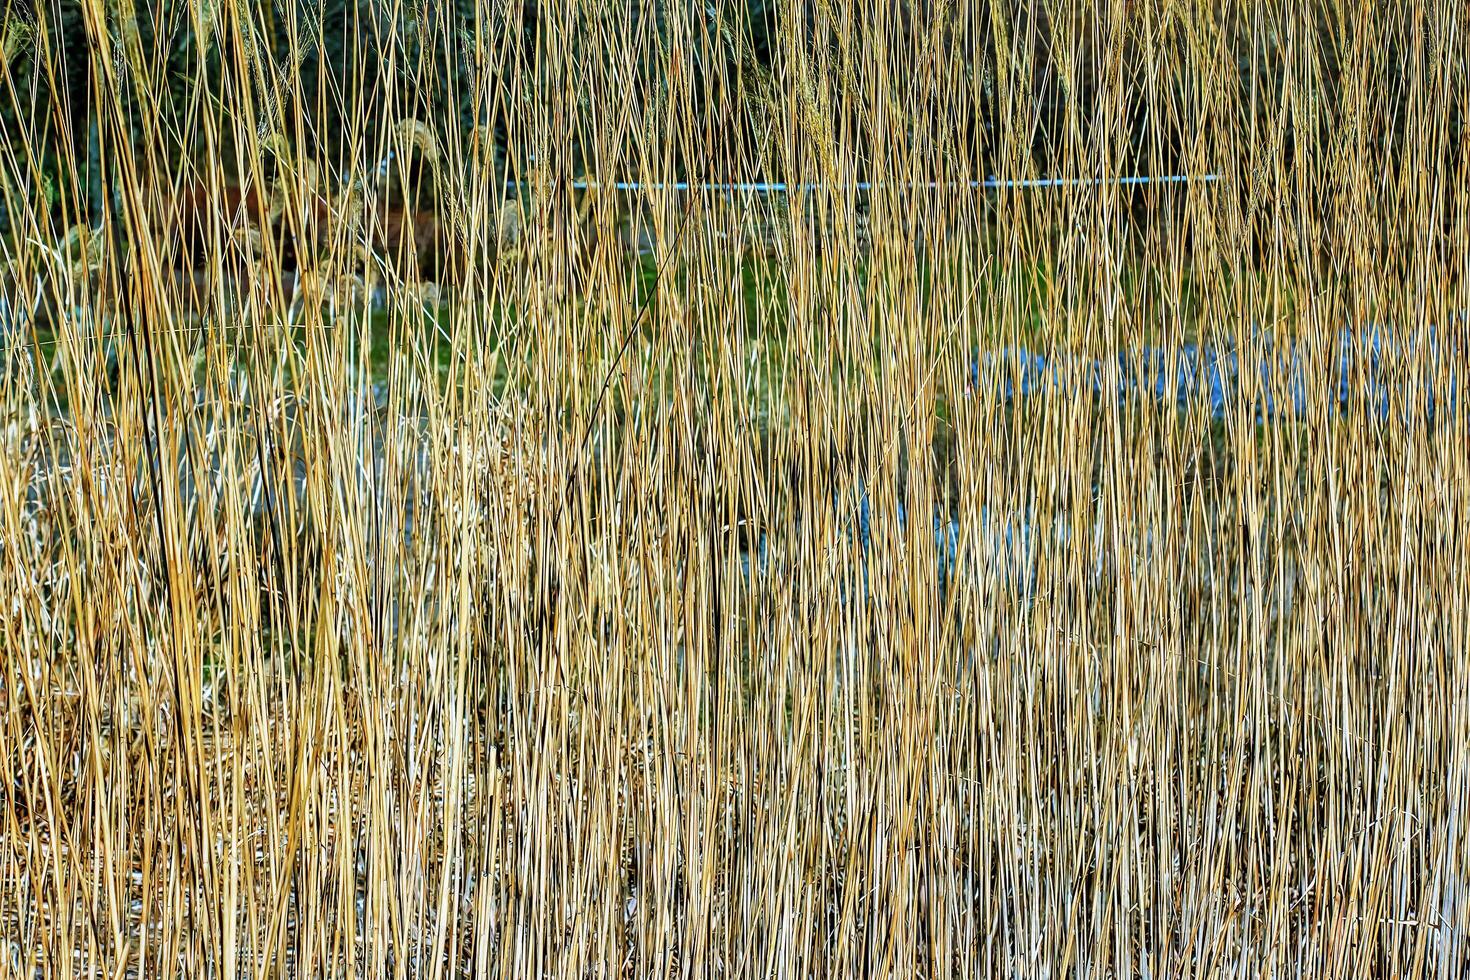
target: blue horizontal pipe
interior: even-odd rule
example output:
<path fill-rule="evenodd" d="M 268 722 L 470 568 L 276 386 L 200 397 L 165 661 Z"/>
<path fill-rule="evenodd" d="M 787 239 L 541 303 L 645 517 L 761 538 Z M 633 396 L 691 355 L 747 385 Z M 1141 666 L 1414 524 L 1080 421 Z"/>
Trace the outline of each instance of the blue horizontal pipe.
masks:
<path fill-rule="evenodd" d="M 983 181 L 948 182 L 858 182 L 849 186 L 856 191 L 870 191 L 876 188 L 979 190 L 1083 187 L 1110 185 L 1132 186 L 1156 184 L 1210 183 L 1223 180 L 1223 175 L 1211 174 L 1202 176 L 1180 175 L 1149 176 L 1137 175 L 1109 178 L 1069 178 L 1001 179 L 990 177 Z M 831 185 L 816 183 L 789 184 L 781 182 L 717 183 L 682 182 L 654 183 L 626 182 L 572 181 L 571 187 L 581 190 L 608 187 L 621 192 L 652 191 L 675 191 L 686 192 L 692 189 L 726 193 L 778 194 L 819 190 Z M 507 181 L 505 186 L 517 189 L 531 185 L 525 181 Z"/>

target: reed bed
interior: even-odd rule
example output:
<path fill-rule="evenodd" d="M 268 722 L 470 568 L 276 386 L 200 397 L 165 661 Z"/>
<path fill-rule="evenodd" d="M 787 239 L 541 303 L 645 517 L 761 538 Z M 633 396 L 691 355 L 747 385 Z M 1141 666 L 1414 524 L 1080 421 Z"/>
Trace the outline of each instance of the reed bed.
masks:
<path fill-rule="evenodd" d="M 1339 331 L 1377 324 L 1420 340 L 1382 356 L 1397 391 L 1466 381 L 1468 19 L 1464 3 L 874 2 L 647 4 L 57 2 L 4 9 L 0 236 L 0 975 L 18 977 L 1463 976 L 1470 950 L 1470 703 L 1470 461 L 1464 403 L 1260 418 L 1249 387 L 1231 410 L 1094 397 L 1080 384 L 1023 400 L 974 379 L 983 353 L 1019 346 L 1103 362 L 1139 345 L 1234 345 L 1245 364 L 1272 338 L 1297 344 L 1312 393 L 1333 387 Z M 1103 179 L 1041 190 L 950 186 L 991 177 Z M 678 182 L 803 184 L 789 194 L 666 189 Z M 1118 184 L 1130 174 L 1219 175 L 1211 183 Z"/>

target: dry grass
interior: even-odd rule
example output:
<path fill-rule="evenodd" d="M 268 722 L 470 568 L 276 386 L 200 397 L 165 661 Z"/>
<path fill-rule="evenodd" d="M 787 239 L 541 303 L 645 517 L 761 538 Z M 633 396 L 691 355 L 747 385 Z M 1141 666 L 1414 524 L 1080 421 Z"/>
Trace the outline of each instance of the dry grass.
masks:
<path fill-rule="evenodd" d="M 825 3 L 777 14 L 770 65 L 759 64 L 728 0 L 632 21 L 597 4 L 544 4 L 536 47 L 510 45 L 532 5 L 485 3 L 462 34 L 431 6 L 356 21 L 346 84 L 313 88 L 311 4 L 161 6 L 190 21 L 212 81 L 181 100 L 130 3 L 74 5 L 92 49 L 70 52 L 12 8 L 4 35 L 10 120 L 0 159 L 5 271 L 0 380 L 0 976 L 38 976 L 1462 976 L 1469 951 L 1469 456 L 1464 412 L 1388 426 L 1358 414 L 1282 424 L 1078 398 L 1005 405 L 965 387 L 973 352 L 1024 340 L 1103 356 L 1140 342 L 1249 341 L 1253 324 L 1317 347 L 1355 322 L 1453 330 L 1470 269 L 1464 3 Z M 1061 176 L 1214 171 L 1219 184 L 995 193 L 901 187 L 1045 170 Z M 708 193 L 575 193 L 569 180 L 745 180 L 757 175 L 826 188 L 765 204 Z M 963 557 L 944 581 L 927 514 L 953 514 Z M 485 130 L 430 122 L 430 100 L 463 98 Z M 67 103 L 53 80 L 90 63 L 88 105 Z M 1023 522 L 1039 545 L 1029 565 L 1000 541 Z M 858 487 L 872 500 L 871 543 L 854 538 Z M 326 117 L 344 119 L 339 144 L 313 135 Z"/>

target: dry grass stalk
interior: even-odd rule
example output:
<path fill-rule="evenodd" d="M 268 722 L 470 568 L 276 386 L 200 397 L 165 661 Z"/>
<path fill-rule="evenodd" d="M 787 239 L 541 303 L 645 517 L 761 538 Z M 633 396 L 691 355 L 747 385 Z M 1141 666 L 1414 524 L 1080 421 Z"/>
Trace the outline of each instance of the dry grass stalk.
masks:
<path fill-rule="evenodd" d="M 970 382 L 973 353 L 1020 343 L 1115 361 L 1136 344 L 1234 343 L 1252 364 L 1262 327 L 1305 345 L 1314 394 L 1328 390 L 1337 330 L 1374 321 L 1418 337 L 1435 323 L 1446 357 L 1384 355 L 1391 377 L 1467 378 L 1462 342 L 1470 252 L 1464 4 L 908 4 L 836 1 L 774 8 L 768 45 L 734 3 L 702 7 L 486 4 L 466 23 L 419 7 L 410 25 L 364 14 L 342 85 L 313 89 L 314 30 L 261 3 L 192 12 L 220 97 L 174 100 L 149 21 L 89 2 L 91 135 L 63 138 L 62 54 L 42 22 L 27 62 L 6 20 L 4 94 L 21 129 L 0 150 L 5 275 L 0 337 L 0 976 L 114 976 L 1458 976 L 1470 952 L 1467 433 L 1463 409 L 1388 425 L 1360 413 L 1284 423 L 1080 397 L 1007 402 Z M 1226 175 L 1218 184 L 970 193 L 915 187 L 1046 171 L 1065 177 L 1175 171 Z M 407 149 L 434 172 L 429 255 L 379 178 L 378 161 Z M 657 185 L 757 178 L 822 187 L 766 202 Z M 649 185 L 633 195 L 573 193 L 578 177 Z M 930 516 L 955 530 L 959 563 L 943 570 Z M 479 128 L 443 122 L 446 103 L 464 104 Z M 197 177 L 194 218 L 168 208 Z"/>

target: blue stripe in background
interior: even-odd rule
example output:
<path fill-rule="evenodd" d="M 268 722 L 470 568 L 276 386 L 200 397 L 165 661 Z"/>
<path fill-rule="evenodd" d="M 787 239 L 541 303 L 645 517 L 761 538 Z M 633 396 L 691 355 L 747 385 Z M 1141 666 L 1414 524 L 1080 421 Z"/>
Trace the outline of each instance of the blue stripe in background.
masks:
<path fill-rule="evenodd" d="M 1108 178 L 1060 178 L 1002 179 L 991 176 L 984 181 L 863 183 L 840 185 L 813 183 L 790 184 L 783 182 L 605 182 L 584 180 L 572 181 L 570 186 L 577 190 L 610 188 L 623 192 L 658 191 L 686 192 L 693 189 L 723 193 L 778 194 L 816 191 L 832 185 L 839 189 L 866 192 L 882 187 L 929 190 L 945 189 L 959 190 L 1044 189 L 1114 185 L 1119 186 L 1138 186 L 1156 184 L 1212 183 L 1225 180 L 1221 174 L 1203 175 L 1133 175 Z M 515 189 L 533 186 L 529 181 L 506 180 L 505 187 Z"/>
<path fill-rule="evenodd" d="M 1046 355 L 1018 347 L 980 354 L 972 364 L 970 379 L 975 386 L 987 385 L 1006 403 L 1032 397 L 1086 395 L 1152 402 L 1186 411 L 1201 407 L 1217 421 L 1240 409 L 1251 413 L 1260 424 L 1348 415 L 1356 404 L 1366 408 L 1364 417 L 1390 425 L 1395 404 L 1400 406 L 1405 427 L 1455 415 L 1460 403 L 1459 344 L 1443 378 L 1436 381 L 1444 355 L 1433 327 L 1426 330 L 1425 369 L 1417 380 L 1389 380 L 1383 376 L 1384 356 L 1413 355 L 1416 345 L 1411 339 L 1400 351 L 1390 331 L 1374 327 L 1364 331 L 1340 330 L 1329 376 L 1321 380 L 1315 400 L 1309 387 L 1305 354 L 1297 345 L 1262 342 L 1252 347 L 1260 354 L 1254 370 L 1242 374 L 1238 349 L 1184 344 L 1171 360 L 1169 348 L 1143 347 L 1102 361 L 1065 353 Z M 1000 582 L 1025 597 L 1036 588 L 1038 549 L 1049 544 L 1060 551 L 1068 545 L 1069 528 L 1059 523 L 1044 544 L 1027 512 L 998 514 L 981 507 L 977 532 L 967 538 L 966 567 L 969 574 L 994 574 Z M 850 540 L 860 545 L 863 588 L 868 589 L 867 553 L 871 549 L 875 521 L 892 520 L 904 531 L 909 519 L 900 501 L 886 514 L 876 514 L 866 491 L 859 487 L 846 507 L 834 491 L 833 507 Z M 953 517 L 935 514 L 932 521 L 936 566 L 942 590 L 959 571 L 961 528 Z M 753 563 L 758 574 L 767 568 L 767 543 L 763 534 L 741 561 L 748 575 Z M 1092 549 L 1093 574 L 1104 574 L 1103 550 L 1095 540 Z M 1152 541 L 1144 542 L 1145 560 Z"/>
<path fill-rule="evenodd" d="M 1402 420 L 1408 425 L 1422 410 L 1426 422 L 1433 422 L 1437 414 L 1454 413 L 1459 401 L 1460 378 L 1452 361 L 1442 381 L 1437 379 L 1443 354 L 1433 327 L 1425 331 L 1428 349 L 1422 378 L 1389 382 L 1382 372 L 1385 356 L 1413 357 L 1416 345 L 1412 339 L 1399 348 L 1390 332 L 1379 328 L 1338 332 L 1330 377 L 1322 379 L 1326 397 L 1314 403 L 1308 384 L 1305 353 L 1295 342 L 1277 345 L 1266 339 L 1254 347 L 1261 352 L 1252 376 L 1242 374 L 1238 349 L 1183 345 L 1172 359 L 1168 348 L 1146 347 L 1120 353 L 1112 362 L 1063 353 L 1047 355 L 1018 347 L 980 354 L 971 366 L 970 381 L 977 388 L 990 388 L 1006 402 L 1037 395 L 1114 394 L 1118 399 L 1145 398 L 1176 405 L 1181 411 L 1203 402 L 1211 416 L 1220 421 L 1241 407 L 1250 408 L 1258 421 L 1344 414 L 1359 400 L 1381 421 L 1389 422 L 1394 404 L 1402 405 Z"/>

